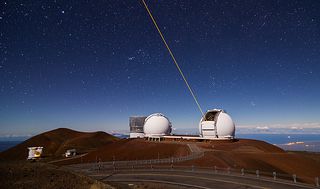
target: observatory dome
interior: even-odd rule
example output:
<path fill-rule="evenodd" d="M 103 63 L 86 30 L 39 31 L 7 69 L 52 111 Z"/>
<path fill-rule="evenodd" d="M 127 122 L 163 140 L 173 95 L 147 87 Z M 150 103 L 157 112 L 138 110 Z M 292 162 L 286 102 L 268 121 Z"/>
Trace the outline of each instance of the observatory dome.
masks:
<path fill-rule="evenodd" d="M 162 114 L 160 113 L 155 113 L 150 115 L 145 119 L 144 126 L 144 130 L 145 136 L 158 136 L 167 135 L 171 133 L 171 124 L 168 118 Z"/>
<path fill-rule="evenodd" d="M 212 110 L 208 110 L 205 114 L 201 119 L 199 125 L 199 129 L 200 135 L 204 138 L 228 138 L 230 139 L 234 138 L 235 134 L 235 125 L 233 121 L 229 115 L 223 110 L 219 109 L 214 109 Z"/>

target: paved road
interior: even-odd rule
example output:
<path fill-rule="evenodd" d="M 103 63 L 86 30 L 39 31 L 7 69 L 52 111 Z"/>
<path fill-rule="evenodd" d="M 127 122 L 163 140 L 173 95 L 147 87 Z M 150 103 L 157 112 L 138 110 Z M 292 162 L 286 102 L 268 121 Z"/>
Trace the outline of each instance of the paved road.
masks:
<path fill-rule="evenodd" d="M 268 180 L 252 178 L 245 177 L 239 176 L 234 176 L 215 174 L 208 174 L 192 172 L 170 171 L 158 171 L 144 170 L 134 171 L 126 170 L 128 171 L 110 172 L 87 172 L 88 176 L 92 177 L 99 180 L 120 183 L 141 183 L 145 182 L 150 183 L 165 183 L 165 184 L 182 186 L 192 188 L 196 188 L 209 189 L 214 188 L 223 189 L 232 188 L 236 189 L 249 188 L 254 188 L 263 189 L 272 188 L 290 189 L 295 188 L 299 189 L 314 188 L 311 186 L 306 186 L 296 185 L 293 183 L 271 182 Z"/>
<path fill-rule="evenodd" d="M 189 148 L 191 152 L 191 153 L 195 153 L 204 152 L 196 145 L 198 144 L 192 143 L 190 143 L 186 145 L 189 147 Z"/>
<path fill-rule="evenodd" d="M 85 154 L 78 155 L 71 157 L 67 157 L 62 159 L 54 160 L 47 163 L 56 163 L 66 161 L 73 159 L 77 159 L 85 156 L 89 153 L 85 153 Z"/>

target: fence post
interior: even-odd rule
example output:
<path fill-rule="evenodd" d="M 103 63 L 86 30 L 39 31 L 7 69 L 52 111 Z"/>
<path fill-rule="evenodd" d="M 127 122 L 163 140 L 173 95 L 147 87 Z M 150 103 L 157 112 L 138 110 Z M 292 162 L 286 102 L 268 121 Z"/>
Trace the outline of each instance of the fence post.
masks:
<path fill-rule="evenodd" d="M 273 179 L 276 180 L 276 172 L 273 172 Z"/>
<path fill-rule="evenodd" d="M 319 177 L 316 177 L 315 180 L 315 186 L 318 187 L 319 187 Z"/>
<path fill-rule="evenodd" d="M 257 178 L 261 177 L 259 175 L 259 170 L 256 170 L 256 174 Z"/>
<path fill-rule="evenodd" d="M 214 172 L 217 173 L 217 168 L 218 167 L 214 166 Z"/>
<path fill-rule="evenodd" d="M 230 172 L 231 168 L 229 166 L 227 169 L 227 173 L 230 174 Z"/>
<path fill-rule="evenodd" d="M 244 168 L 242 168 L 241 171 L 241 175 L 244 176 L 245 175 Z"/>
<path fill-rule="evenodd" d="M 294 174 L 292 175 L 293 179 L 293 182 L 296 183 L 296 174 Z"/>
<path fill-rule="evenodd" d="M 100 172 L 102 165 L 101 167 L 101 162 L 99 160 L 98 165 L 98 171 Z"/>

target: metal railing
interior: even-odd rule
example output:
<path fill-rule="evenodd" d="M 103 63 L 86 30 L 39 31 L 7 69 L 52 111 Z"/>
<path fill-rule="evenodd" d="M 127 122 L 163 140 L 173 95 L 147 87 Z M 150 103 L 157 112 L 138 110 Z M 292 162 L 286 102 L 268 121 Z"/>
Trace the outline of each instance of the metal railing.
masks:
<path fill-rule="evenodd" d="M 150 171 L 157 172 L 166 171 L 187 172 L 207 174 L 214 174 L 230 176 L 243 177 L 251 179 L 259 179 L 270 182 L 274 182 L 286 184 L 293 184 L 299 186 L 303 186 L 309 188 L 319 187 L 319 177 L 315 177 L 314 184 L 305 183 L 304 181 L 295 174 L 290 175 L 290 174 L 283 173 L 272 171 L 274 172 L 258 170 L 236 169 L 228 167 L 220 167 L 216 166 L 210 167 L 198 167 L 193 165 L 187 166 L 176 165 L 173 163 L 165 165 L 158 164 L 154 164 L 147 161 L 143 162 L 145 163 L 139 164 L 131 164 L 130 166 L 125 164 L 112 164 L 111 166 L 108 164 L 97 163 L 91 166 L 91 168 L 86 172 L 91 173 L 97 173 L 110 172 L 110 171 L 114 173 L 124 171 Z M 162 161 L 166 163 L 170 163 L 168 158 L 167 161 Z"/>
<path fill-rule="evenodd" d="M 171 157 L 159 159 L 139 160 L 119 161 L 112 161 L 102 162 L 98 161 L 90 163 L 85 163 L 69 165 L 66 167 L 69 167 L 75 169 L 89 169 L 95 166 L 95 165 L 99 165 L 100 167 L 121 166 L 143 165 L 158 164 L 169 164 L 178 163 L 186 161 L 200 158 L 204 156 L 204 152 L 194 152 L 196 153 L 192 153 L 186 156 L 176 157 Z"/>
<path fill-rule="evenodd" d="M 204 156 L 204 152 L 194 152 L 189 155 L 180 157 L 174 157 L 158 159 L 140 160 L 120 161 L 96 162 L 79 164 L 75 164 L 66 166 L 68 168 L 77 171 L 85 172 L 90 173 L 98 171 L 100 172 L 107 171 L 111 171 L 115 172 L 125 170 L 133 170 L 137 171 L 141 170 L 162 171 L 166 171 L 170 170 L 175 171 L 202 173 L 209 174 L 221 174 L 225 175 L 247 177 L 245 178 L 261 179 L 272 182 L 286 182 L 288 183 L 306 186 L 312 186 L 312 185 L 306 184 L 304 179 L 303 181 L 296 173 L 291 175 L 286 173 L 281 172 L 258 170 L 252 170 L 243 168 L 239 169 L 232 168 L 228 167 L 217 167 L 219 166 L 207 167 L 187 166 L 175 165 L 178 163 L 186 161 L 200 158 Z M 319 177 L 315 177 L 313 186 L 319 187 Z"/>

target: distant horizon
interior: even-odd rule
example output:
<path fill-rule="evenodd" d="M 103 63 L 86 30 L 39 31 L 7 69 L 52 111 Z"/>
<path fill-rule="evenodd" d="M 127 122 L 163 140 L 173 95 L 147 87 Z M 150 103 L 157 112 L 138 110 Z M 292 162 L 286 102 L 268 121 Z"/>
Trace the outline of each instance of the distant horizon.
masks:
<path fill-rule="evenodd" d="M 266 124 L 244 125 L 236 125 L 236 135 L 239 134 L 320 134 L 320 123 L 313 122 L 311 123 L 299 123 L 277 124 Z M 121 129 L 93 129 L 95 128 L 87 129 L 78 129 L 75 127 L 58 127 L 45 130 L 37 132 L 23 133 L 18 134 L 16 133 L 6 133 L 0 132 L 0 138 L 23 137 L 31 137 L 41 133 L 53 130 L 60 128 L 66 128 L 78 131 L 85 132 L 91 132 L 102 131 L 111 134 L 117 133 L 122 134 L 129 134 L 129 125 L 127 128 Z M 172 133 L 185 134 L 184 131 L 188 132 L 192 132 L 194 134 L 198 132 L 198 126 L 194 127 L 184 127 L 186 128 L 176 127 L 173 124 L 173 129 Z"/>

